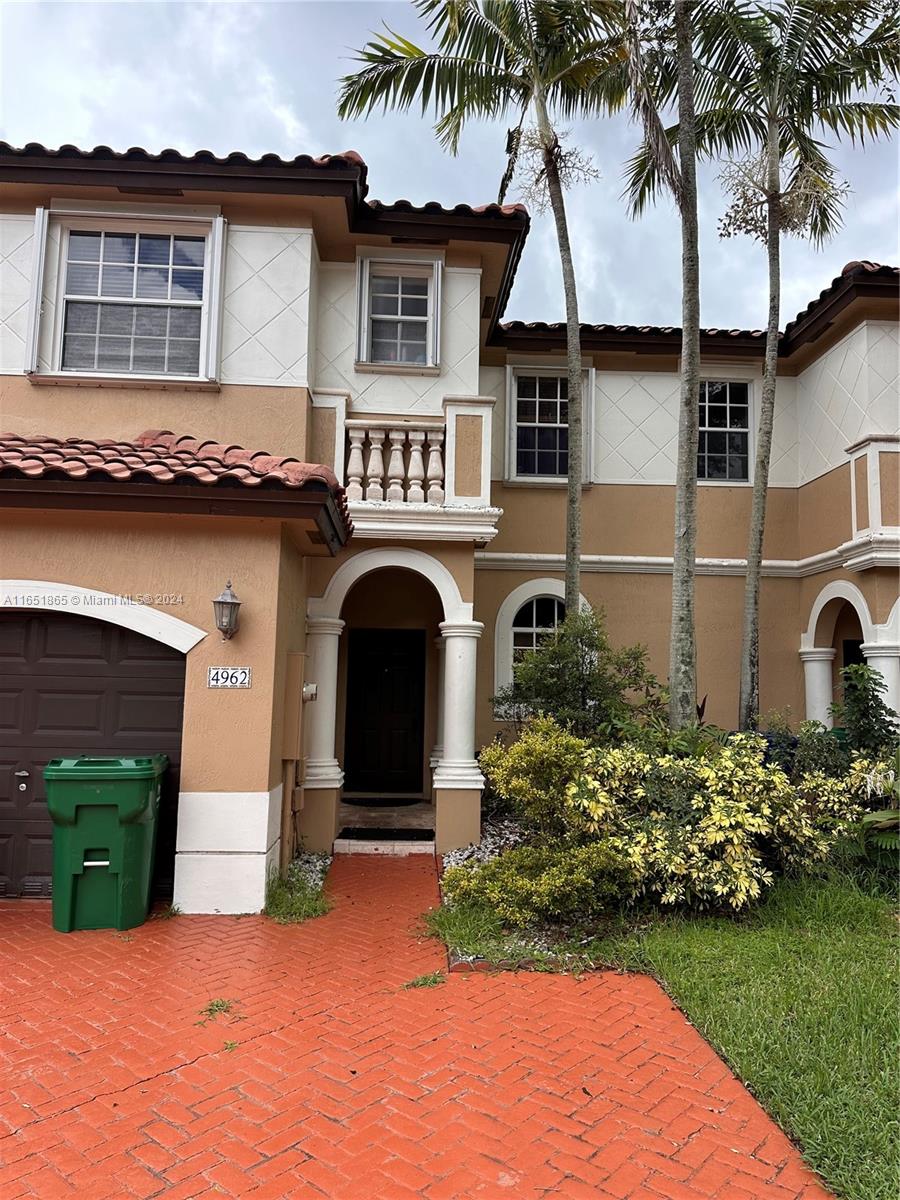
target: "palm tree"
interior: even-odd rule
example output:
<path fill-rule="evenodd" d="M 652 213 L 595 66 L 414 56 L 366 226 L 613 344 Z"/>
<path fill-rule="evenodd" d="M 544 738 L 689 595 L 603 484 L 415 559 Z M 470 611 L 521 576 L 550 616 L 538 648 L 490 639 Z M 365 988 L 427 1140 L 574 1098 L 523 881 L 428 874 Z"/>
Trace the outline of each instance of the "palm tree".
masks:
<path fill-rule="evenodd" d="M 437 41 L 437 49 L 430 53 L 390 30 L 373 38 L 356 57 L 361 69 L 342 79 L 338 110 L 341 118 L 370 115 L 376 108 L 406 110 L 418 102 L 424 112 L 431 108 L 439 118 L 435 128 L 441 143 L 455 154 L 466 122 L 473 119 L 497 120 L 511 113 L 516 121 L 507 142 L 509 158 L 499 200 L 512 175 L 526 122 L 531 120 L 540 163 L 539 182 L 546 190 L 555 223 L 565 296 L 568 369 L 568 473 L 566 535 L 565 602 L 568 613 L 579 609 L 583 467 L 582 434 L 582 369 L 577 290 L 564 195 L 566 160 L 554 120 L 593 109 L 597 99 L 587 100 L 597 80 L 604 77 L 603 91 L 611 108 L 624 100 L 624 74 L 617 94 L 611 79 L 611 67 L 625 63 L 620 39 L 612 36 L 622 6 L 614 0 L 575 3 L 570 0 L 414 0 L 414 5 Z"/>
<path fill-rule="evenodd" d="M 675 33 L 674 61 L 667 63 L 656 50 L 648 64 L 644 42 L 648 31 L 648 9 L 635 0 L 627 2 L 627 29 L 632 107 L 644 127 L 644 142 L 641 153 L 649 163 L 644 169 L 670 191 L 679 209 L 682 234 L 682 335 L 678 446 L 676 477 L 669 675 L 669 715 L 671 727 L 676 729 L 697 721 L 695 606 L 695 566 L 697 531 L 697 467 L 699 428 L 700 348 L 699 237 L 696 174 L 697 135 L 695 115 L 693 47 L 697 0 L 674 0 L 672 15 Z M 679 119 L 676 138 L 668 137 L 659 113 L 674 93 Z M 649 10 L 654 43 L 665 42 L 658 19 L 670 15 L 657 5 Z M 632 191 L 632 215 L 641 212 L 650 192 Z"/>
<path fill-rule="evenodd" d="M 900 24 L 896 4 L 882 0 L 785 0 L 773 6 L 748 0 L 722 0 L 705 6 L 695 42 L 698 108 L 696 126 L 698 152 L 705 157 L 731 159 L 723 177 L 734 200 L 723 223 L 723 233 L 749 232 L 765 244 L 768 256 L 769 304 L 748 545 L 742 640 L 739 727 L 754 728 L 759 714 L 759 592 L 775 400 L 780 314 L 780 248 L 783 233 L 806 235 L 819 246 L 839 228 L 842 193 L 826 148 L 815 136 L 824 132 L 863 143 L 900 125 L 900 108 L 889 99 L 875 100 L 865 98 L 900 71 Z M 651 146 L 646 142 L 630 164 L 629 189 L 634 205 L 642 206 L 664 181 Z M 679 138 L 679 127 L 665 130 L 670 144 Z"/>

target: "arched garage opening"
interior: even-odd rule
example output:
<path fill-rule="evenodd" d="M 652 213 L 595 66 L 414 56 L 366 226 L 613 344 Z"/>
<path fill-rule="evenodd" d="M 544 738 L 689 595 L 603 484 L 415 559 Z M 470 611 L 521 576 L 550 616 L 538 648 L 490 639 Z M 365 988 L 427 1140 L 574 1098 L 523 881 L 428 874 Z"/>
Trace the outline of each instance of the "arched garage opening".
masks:
<path fill-rule="evenodd" d="M 52 826 L 47 809 L 42 769 L 51 758 L 84 755 L 135 755 L 163 752 L 171 762 L 164 780 L 156 861 L 155 894 L 172 895 L 186 658 L 182 650 L 129 627 L 66 611 L 2 608 L 0 616 L 0 896 L 49 896 L 52 855 Z M 183 632 L 193 628 L 177 621 Z"/>

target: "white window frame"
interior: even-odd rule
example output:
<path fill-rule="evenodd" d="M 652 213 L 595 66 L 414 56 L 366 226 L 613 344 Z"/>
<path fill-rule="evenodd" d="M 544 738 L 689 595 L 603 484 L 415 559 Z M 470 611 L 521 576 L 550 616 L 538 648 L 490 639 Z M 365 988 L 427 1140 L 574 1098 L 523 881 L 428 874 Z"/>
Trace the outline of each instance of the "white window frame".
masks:
<path fill-rule="evenodd" d="M 440 366 L 442 258 L 437 256 L 404 258 L 393 254 L 389 257 L 369 253 L 357 259 L 357 328 L 356 367 L 386 373 L 435 373 Z M 426 278 L 428 282 L 428 304 L 426 344 L 426 363 L 375 361 L 371 356 L 370 283 L 373 274 Z"/>
<path fill-rule="evenodd" d="M 522 375 L 567 377 L 567 369 L 563 367 L 515 363 L 506 366 L 506 446 L 505 481 L 524 485 L 565 486 L 566 476 L 519 475 L 517 469 L 517 376 Z M 583 451 L 583 483 L 588 484 L 592 481 L 593 461 L 593 435 L 595 400 L 595 368 L 584 365 L 582 372 L 582 429 Z"/>
<path fill-rule="evenodd" d="M 29 316 L 26 339 L 25 374 L 39 376 L 42 324 L 46 317 L 43 306 L 47 251 L 51 226 L 59 233 L 57 271 L 50 349 L 49 374 L 60 379 L 111 379 L 163 385 L 170 382 L 182 384 L 216 383 L 218 376 L 226 233 L 227 223 L 221 215 L 195 216 L 178 212 L 152 213 L 116 209 L 83 209 L 75 205 L 61 208 L 37 208 L 35 218 L 35 243 Z M 69 235 L 74 230 L 119 233 L 159 233 L 169 235 L 204 236 L 206 243 L 204 262 L 199 364 L 198 374 L 189 375 L 162 373 L 114 372 L 83 368 L 63 369 L 62 362 Z"/>
<path fill-rule="evenodd" d="M 498 610 L 494 631 L 494 694 L 513 682 L 514 660 L 513 633 L 513 622 L 522 605 L 534 599 L 550 598 L 565 602 L 565 585 L 561 578 L 541 577 L 528 580 L 517 586 L 505 597 Z M 585 612 L 590 607 L 585 597 L 580 595 L 580 609 Z"/>
<path fill-rule="evenodd" d="M 749 368 L 742 369 L 726 366 L 723 370 L 712 367 L 701 367 L 700 376 L 701 383 L 747 384 L 748 391 L 748 478 L 744 480 L 714 479 L 697 478 L 698 486 L 747 488 L 753 486 L 755 467 L 756 441 L 758 426 L 758 412 L 760 381 L 758 372 Z M 745 432 L 741 430 L 722 430 L 726 432 Z"/>

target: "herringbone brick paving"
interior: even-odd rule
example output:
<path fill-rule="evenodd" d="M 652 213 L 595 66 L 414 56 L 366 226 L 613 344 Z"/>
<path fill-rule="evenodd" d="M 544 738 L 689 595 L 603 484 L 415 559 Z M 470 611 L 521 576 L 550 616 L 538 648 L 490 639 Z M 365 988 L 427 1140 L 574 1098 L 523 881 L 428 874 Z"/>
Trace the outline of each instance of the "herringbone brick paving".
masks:
<path fill-rule="evenodd" d="M 375 1200 L 562 1197 L 571 1200 L 827 1200 L 827 1195 L 784 1136 L 652 980 L 603 972 L 579 978 L 541 974 L 453 975 L 439 987 L 404 990 L 405 981 L 446 967 L 441 947 L 420 935 L 417 918 L 438 899 L 433 860 L 338 857 L 328 878 L 335 910 L 302 926 L 280 927 L 260 917 L 185 917 L 152 921 L 127 935 L 105 932 L 53 934 L 46 904 L 11 901 L 0 908 L 0 1075 L 0 1198 L 8 1200 L 228 1197 Z M 216 997 L 235 1001 L 231 1011 L 202 1023 L 201 1010 Z"/>

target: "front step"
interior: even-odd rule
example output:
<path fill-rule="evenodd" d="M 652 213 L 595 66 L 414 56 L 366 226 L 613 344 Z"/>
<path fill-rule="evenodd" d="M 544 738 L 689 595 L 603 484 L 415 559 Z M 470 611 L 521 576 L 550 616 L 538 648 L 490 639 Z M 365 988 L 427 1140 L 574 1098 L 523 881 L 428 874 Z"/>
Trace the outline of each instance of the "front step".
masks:
<path fill-rule="evenodd" d="M 358 854 L 392 856 L 404 856 L 424 854 L 435 855 L 435 843 L 433 830 L 359 827 L 346 827 L 341 830 L 333 846 L 333 854 Z"/>

